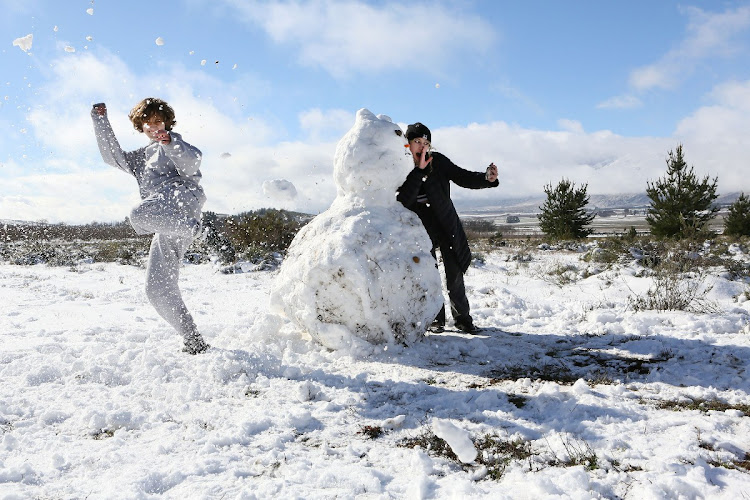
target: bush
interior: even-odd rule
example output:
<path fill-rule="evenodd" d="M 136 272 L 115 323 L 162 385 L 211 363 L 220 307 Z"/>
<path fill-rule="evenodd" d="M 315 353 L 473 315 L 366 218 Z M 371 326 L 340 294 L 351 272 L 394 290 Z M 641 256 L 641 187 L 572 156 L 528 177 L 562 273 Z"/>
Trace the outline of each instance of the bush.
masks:
<path fill-rule="evenodd" d="M 650 258 L 643 263 L 652 266 L 653 278 L 653 284 L 644 295 L 632 295 L 628 300 L 631 307 L 636 311 L 646 310 L 667 311 L 688 311 L 698 313 L 708 313 L 719 312 L 718 306 L 706 300 L 707 294 L 711 291 L 712 287 L 705 284 L 708 273 L 701 255 L 689 247 L 685 248 L 679 247 L 669 250 L 663 245 L 656 245 L 651 247 L 651 251 L 646 253 Z"/>
<path fill-rule="evenodd" d="M 270 252 L 282 252 L 286 250 L 299 230 L 304 224 L 300 216 L 283 210 L 269 209 L 263 209 L 258 211 L 245 213 L 230 217 L 225 221 L 225 231 L 237 251 L 241 254 L 251 248 L 258 248 Z"/>
<path fill-rule="evenodd" d="M 59 240 L 19 241 L 8 244 L 0 244 L 0 254 L 4 260 L 17 265 L 27 265 L 46 264 L 52 266 L 75 266 L 82 262 L 118 262 L 122 264 L 141 266 L 144 259 L 148 252 L 149 244 L 147 239 L 131 238 L 117 241 L 110 240 L 98 241 L 74 241 L 70 242 Z"/>
<path fill-rule="evenodd" d="M 541 212 L 538 216 L 540 223 L 540 228 L 547 236 L 558 239 L 580 239 L 586 237 L 594 231 L 587 227 L 595 216 L 586 212 L 585 207 L 588 203 L 587 187 L 586 183 L 580 189 L 575 189 L 575 184 L 564 178 L 554 189 L 551 184 L 545 186 L 544 190 L 547 195 L 547 200 L 540 208 Z"/>
<path fill-rule="evenodd" d="M 711 183 L 708 176 L 699 181 L 693 171 L 693 167 L 688 168 L 683 156 L 682 144 L 674 151 L 669 151 L 667 161 L 667 175 L 653 183 L 647 183 L 647 195 L 652 200 L 646 219 L 653 235 L 660 237 L 690 238 L 691 237 L 704 238 L 709 236 L 708 224 L 719 209 L 711 204 L 718 196 L 716 192 L 718 179 L 714 178 Z"/>
<path fill-rule="evenodd" d="M 724 220 L 724 235 L 737 237 L 742 236 L 750 236 L 750 198 L 746 197 L 743 192 L 740 196 L 729 208 L 729 212 L 727 216 Z"/>
<path fill-rule="evenodd" d="M 202 222 L 205 233 L 205 239 L 202 241 L 196 241 L 193 246 L 202 247 L 206 247 L 218 255 L 220 262 L 226 264 L 234 262 L 236 258 L 236 250 L 231 240 L 227 234 L 226 223 L 227 219 L 219 217 L 215 212 L 207 211 L 202 213 Z"/>
<path fill-rule="evenodd" d="M 461 221 L 465 231 L 468 240 L 474 240 L 492 235 L 496 230 L 494 222 L 490 220 L 478 219 L 468 219 Z"/>

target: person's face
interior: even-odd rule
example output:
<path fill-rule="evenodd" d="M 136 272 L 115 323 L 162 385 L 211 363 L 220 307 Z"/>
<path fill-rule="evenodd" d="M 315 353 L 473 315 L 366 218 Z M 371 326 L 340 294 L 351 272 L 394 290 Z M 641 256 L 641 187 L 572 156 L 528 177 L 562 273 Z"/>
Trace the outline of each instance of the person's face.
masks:
<path fill-rule="evenodd" d="M 418 137 L 409 141 L 409 148 L 416 162 L 418 162 L 421 156 L 423 151 L 429 151 L 431 146 L 430 142 L 426 138 Z"/>
<path fill-rule="evenodd" d="M 143 124 L 143 132 L 152 140 L 157 140 L 160 133 L 166 130 L 165 123 L 163 117 L 159 115 L 151 115 Z"/>

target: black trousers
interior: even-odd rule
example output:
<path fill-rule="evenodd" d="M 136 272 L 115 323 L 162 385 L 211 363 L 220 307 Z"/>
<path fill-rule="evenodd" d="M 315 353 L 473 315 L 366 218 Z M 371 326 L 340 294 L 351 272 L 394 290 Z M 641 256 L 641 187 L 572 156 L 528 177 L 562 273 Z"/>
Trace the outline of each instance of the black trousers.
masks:
<path fill-rule="evenodd" d="M 467 325 L 473 324 L 468 300 L 466 296 L 463 274 L 448 237 L 442 235 L 442 230 L 429 206 L 425 204 L 418 203 L 414 211 L 416 212 L 428 233 L 432 242 L 433 248 L 430 253 L 436 258 L 436 249 L 440 249 L 444 268 L 452 316 L 455 322 Z M 445 326 L 446 318 L 445 304 L 434 320 L 440 324 Z"/>
<path fill-rule="evenodd" d="M 466 294 L 463 276 L 457 260 L 452 250 L 448 244 L 441 242 L 439 246 L 443 262 L 452 316 L 455 322 L 467 325 L 473 324 L 472 318 L 470 314 L 470 307 Z M 439 324 L 445 325 L 446 321 L 446 313 L 445 304 L 434 320 Z M 434 247 L 432 252 L 433 258 L 436 255 Z"/>

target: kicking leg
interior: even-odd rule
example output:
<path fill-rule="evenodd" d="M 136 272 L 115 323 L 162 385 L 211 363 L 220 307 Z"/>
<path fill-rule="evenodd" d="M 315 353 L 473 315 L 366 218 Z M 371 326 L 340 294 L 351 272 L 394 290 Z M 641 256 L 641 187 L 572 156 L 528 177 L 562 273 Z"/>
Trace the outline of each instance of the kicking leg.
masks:
<path fill-rule="evenodd" d="M 145 199 L 130 212 L 130 223 L 138 234 L 144 234 L 155 233 L 174 236 L 192 241 L 201 231 L 200 212 L 200 206 L 194 206 L 197 202 L 194 196 L 175 189 L 175 191 L 156 194 Z"/>
<path fill-rule="evenodd" d="M 208 347 L 199 332 L 191 315 L 184 304 L 178 285 L 180 261 L 192 238 L 180 238 L 168 235 L 155 234 L 152 240 L 146 274 L 146 292 L 149 300 L 160 316 L 164 319 L 184 337 L 185 349 L 188 353 L 195 354 L 205 351 Z"/>

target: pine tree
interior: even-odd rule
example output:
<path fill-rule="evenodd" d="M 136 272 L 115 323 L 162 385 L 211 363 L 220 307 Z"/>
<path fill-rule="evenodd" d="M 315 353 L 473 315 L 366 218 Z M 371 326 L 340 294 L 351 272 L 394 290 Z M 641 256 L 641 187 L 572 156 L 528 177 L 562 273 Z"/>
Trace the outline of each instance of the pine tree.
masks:
<path fill-rule="evenodd" d="M 646 219 L 654 236 L 683 238 L 707 232 L 707 224 L 716 214 L 719 208 L 711 205 L 718 196 L 716 192 L 718 177 L 711 181 L 707 175 L 699 182 L 692 167 L 688 167 L 684 159 L 681 143 L 674 152 L 669 150 L 667 161 L 667 175 L 653 183 L 647 181 L 647 195 L 652 200 Z"/>
<path fill-rule="evenodd" d="M 724 234 L 731 236 L 750 236 L 750 198 L 746 197 L 743 192 L 740 196 L 729 208 L 729 212 L 727 216 L 724 220 Z"/>
<path fill-rule="evenodd" d="M 541 212 L 538 216 L 541 230 L 548 236 L 559 239 L 578 239 L 587 237 L 593 230 L 587 227 L 596 215 L 586 213 L 585 207 L 588 203 L 587 184 L 575 190 L 575 184 L 564 178 L 554 189 L 550 183 L 543 189 L 547 195 L 547 200 L 540 208 Z"/>

